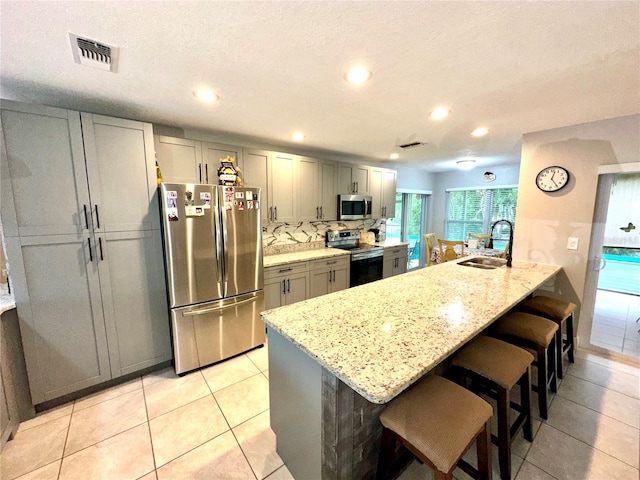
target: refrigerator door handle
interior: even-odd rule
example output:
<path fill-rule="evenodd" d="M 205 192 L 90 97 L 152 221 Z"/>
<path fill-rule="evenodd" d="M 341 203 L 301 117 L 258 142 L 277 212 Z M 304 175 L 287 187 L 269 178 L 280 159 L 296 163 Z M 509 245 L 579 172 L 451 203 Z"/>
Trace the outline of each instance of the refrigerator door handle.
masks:
<path fill-rule="evenodd" d="M 215 248 L 216 268 L 217 276 L 216 280 L 219 285 L 222 281 L 222 267 L 221 263 L 222 251 L 222 246 L 220 237 L 221 232 L 219 230 L 225 228 L 222 226 L 218 229 L 218 223 L 215 219 L 213 223 L 215 244 Z M 219 211 L 216 205 L 213 210 L 214 219 L 219 218 Z M 226 292 L 227 291 L 223 292 L 223 296 L 226 296 Z M 222 224 L 224 226 L 224 218 Z"/>
<path fill-rule="evenodd" d="M 205 183 L 209 184 L 208 173 L 208 164 L 205 163 L 205 181 L 206 179 Z"/>
<path fill-rule="evenodd" d="M 212 307 L 204 308 L 196 310 L 191 310 L 183 313 L 183 316 L 189 316 L 200 315 L 209 313 L 217 311 L 221 311 L 232 307 L 236 307 L 245 304 L 256 301 L 258 297 L 253 297 L 248 299 L 237 302 L 229 305 Z"/>

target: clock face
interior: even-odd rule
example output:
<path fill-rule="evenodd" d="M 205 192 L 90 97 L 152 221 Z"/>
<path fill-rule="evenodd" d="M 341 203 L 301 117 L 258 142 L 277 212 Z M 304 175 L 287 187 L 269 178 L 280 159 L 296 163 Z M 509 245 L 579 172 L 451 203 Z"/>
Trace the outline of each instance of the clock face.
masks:
<path fill-rule="evenodd" d="M 561 166 L 551 166 L 545 168 L 539 172 L 536 178 L 536 184 L 539 189 L 545 192 L 553 192 L 559 190 L 567 185 L 569 178 L 569 172 Z"/>

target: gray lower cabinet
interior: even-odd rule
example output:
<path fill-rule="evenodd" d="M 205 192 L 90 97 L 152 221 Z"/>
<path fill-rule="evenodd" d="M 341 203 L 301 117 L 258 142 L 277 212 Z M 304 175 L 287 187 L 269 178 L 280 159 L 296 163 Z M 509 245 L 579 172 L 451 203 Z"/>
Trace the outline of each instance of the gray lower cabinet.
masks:
<path fill-rule="evenodd" d="M 332 258 L 311 262 L 310 275 L 310 298 L 311 298 L 346 289 L 349 287 L 350 273 L 350 256 L 343 256 L 345 257 Z"/>
<path fill-rule="evenodd" d="M 33 403 L 37 404 L 167 360 L 171 358 L 168 311 L 166 301 L 151 124 L 8 101 L 0 103 L 4 141 L 2 152 L 2 218 Z"/>
<path fill-rule="evenodd" d="M 386 278 L 407 272 L 408 250 L 408 245 L 401 245 L 403 246 L 390 247 L 384 248 L 383 259 L 383 278 Z"/>
<path fill-rule="evenodd" d="M 309 281 L 308 262 L 299 262 L 290 264 L 265 268 L 264 275 L 265 310 L 291 304 L 309 298 Z"/>

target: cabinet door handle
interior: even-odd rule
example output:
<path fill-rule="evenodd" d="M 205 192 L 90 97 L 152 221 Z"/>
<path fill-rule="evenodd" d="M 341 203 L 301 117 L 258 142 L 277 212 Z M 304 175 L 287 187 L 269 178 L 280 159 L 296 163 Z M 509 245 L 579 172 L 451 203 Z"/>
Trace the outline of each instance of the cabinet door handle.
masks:
<path fill-rule="evenodd" d="M 316 207 L 316 219 L 319 219 L 319 207 Z"/>
<path fill-rule="evenodd" d="M 85 227 L 88 231 L 89 227 L 88 222 L 87 205 L 85 203 L 83 206 L 84 210 L 85 226 Z"/>
<path fill-rule="evenodd" d="M 356 186 L 355 188 L 356 182 L 352 182 L 351 189 L 352 192 L 355 193 L 356 193 Z"/>
<path fill-rule="evenodd" d="M 273 221 L 273 207 L 269 207 L 269 213 L 268 218 L 269 216 L 269 221 Z"/>
<path fill-rule="evenodd" d="M 100 224 L 99 215 L 98 205 L 96 203 L 95 207 L 96 215 L 96 220 L 98 230 L 100 228 Z"/>
<path fill-rule="evenodd" d="M 290 267 L 289 268 L 279 269 L 279 273 L 282 273 L 290 271 L 294 268 Z"/>
<path fill-rule="evenodd" d="M 355 192 L 358 193 L 359 189 L 359 182 L 355 182 Z"/>
<path fill-rule="evenodd" d="M 324 207 L 320 206 L 320 217 L 318 218 L 322 219 L 323 217 L 323 208 Z"/>
<path fill-rule="evenodd" d="M 274 206 L 274 220 L 277 221 L 277 206 Z"/>
<path fill-rule="evenodd" d="M 290 279 L 287 279 L 287 293 L 290 293 Z"/>
<path fill-rule="evenodd" d="M 99 244 L 100 256 L 100 260 L 103 261 L 104 259 L 103 254 L 102 241 L 100 236 L 99 239 Z"/>
<path fill-rule="evenodd" d="M 202 183 L 202 164 L 199 163 L 198 165 L 199 175 L 199 183 Z"/>
<path fill-rule="evenodd" d="M 87 239 L 88 243 L 90 259 L 90 262 L 94 261 L 93 260 L 93 255 L 91 245 L 90 238 Z"/>
<path fill-rule="evenodd" d="M 286 280 L 283 279 L 282 281 L 283 285 L 283 292 L 281 293 L 286 294 Z"/>
<path fill-rule="evenodd" d="M 208 173 L 208 164 L 205 164 L 205 183 L 209 184 Z"/>
<path fill-rule="evenodd" d="M 337 260 L 333 260 L 335 261 L 329 261 L 325 264 L 329 265 L 332 265 L 337 263 Z"/>

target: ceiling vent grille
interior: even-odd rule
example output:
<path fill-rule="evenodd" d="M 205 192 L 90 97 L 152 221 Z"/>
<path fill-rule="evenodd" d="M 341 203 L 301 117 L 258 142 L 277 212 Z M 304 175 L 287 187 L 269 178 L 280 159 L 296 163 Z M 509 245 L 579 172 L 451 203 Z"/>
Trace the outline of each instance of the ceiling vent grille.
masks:
<path fill-rule="evenodd" d="M 75 63 L 96 68 L 106 71 L 116 72 L 118 48 L 70 33 L 69 34 L 72 51 Z"/>
<path fill-rule="evenodd" d="M 406 149 L 416 148 L 428 144 L 425 142 L 413 142 L 409 143 L 403 144 L 398 145 L 399 148 Z"/>

